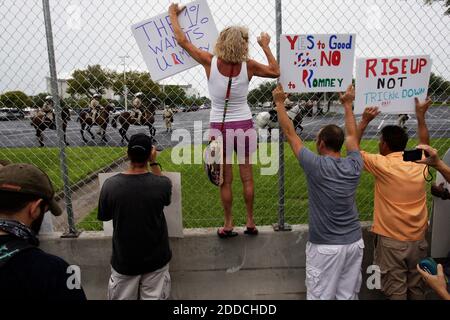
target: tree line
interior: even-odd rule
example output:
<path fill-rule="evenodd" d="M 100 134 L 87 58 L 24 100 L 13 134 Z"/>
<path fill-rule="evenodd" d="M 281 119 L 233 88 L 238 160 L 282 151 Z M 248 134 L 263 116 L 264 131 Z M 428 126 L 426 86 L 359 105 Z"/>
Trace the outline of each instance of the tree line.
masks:
<path fill-rule="evenodd" d="M 120 100 L 109 100 L 103 99 L 102 105 L 113 102 L 118 106 L 124 106 L 124 89 L 126 84 L 128 94 L 126 100 L 131 101 L 137 92 L 142 92 L 145 96 L 146 100 L 156 99 L 161 106 L 168 105 L 172 107 L 177 107 L 182 106 L 187 107 L 198 106 L 211 103 L 207 97 L 188 96 L 182 86 L 174 85 L 160 85 L 152 81 L 149 73 L 134 71 L 129 71 L 125 73 L 120 73 L 103 68 L 99 65 L 87 66 L 87 69 L 73 71 L 72 78 L 67 81 L 68 88 L 66 93 L 71 97 L 62 99 L 61 102 L 63 107 L 68 107 L 75 110 L 87 108 L 94 95 L 99 94 L 105 95 L 108 90 L 112 90 L 115 96 L 120 96 Z M 45 97 L 51 94 L 45 92 L 33 96 L 29 96 L 21 91 L 11 91 L 0 95 L 0 108 L 17 108 L 21 109 L 42 107 L 44 103 Z"/>
<path fill-rule="evenodd" d="M 118 106 L 125 106 L 123 97 L 125 84 L 128 90 L 128 100 L 132 100 L 136 93 L 142 92 L 148 100 L 155 99 L 162 105 L 168 105 L 174 107 L 188 107 L 210 104 L 210 100 L 206 97 L 187 96 L 185 91 L 181 86 L 173 85 L 166 85 L 162 86 L 152 81 L 149 73 L 133 71 L 129 71 L 125 74 L 107 70 L 98 65 L 93 65 L 84 70 L 76 70 L 68 82 L 67 94 L 71 96 L 61 100 L 63 107 L 68 107 L 74 110 L 88 108 L 93 95 L 97 93 L 104 95 L 107 90 L 112 90 L 116 96 L 121 96 L 120 101 L 103 99 L 102 105 L 113 102 Z M 42 107 L 45 98 L 50 93 L 41 93 L 32 97 L 20 91 L 11 91 L 0 95 L 0 108 L 17 108 L 21 109 Z M 273 81 L 263 83 L 249 92 L 248 102 L 251 107 L 256 107 L 268 102 L 272 101 L 272 93 L 277 83 Z M 446 102 L 450 96 L 450 82 L 432 72 L 430 80 L 429 94 L 435 101 Z M 334 93 L 306 93 L 291 95 L 290 99 L 295 102 L 300 100 L 322 102 L 338 100 L 338 95 Z"/>

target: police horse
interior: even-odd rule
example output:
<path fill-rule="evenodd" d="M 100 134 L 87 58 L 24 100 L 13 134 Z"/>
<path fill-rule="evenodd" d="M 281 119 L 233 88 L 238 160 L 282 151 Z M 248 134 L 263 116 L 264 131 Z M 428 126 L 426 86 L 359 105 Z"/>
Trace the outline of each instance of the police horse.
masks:
<path fill-rule="evenodd" d="M 41 114 L 37 114 L 31 118 L 31 125 L 35 128 L 36 132 L 36 136 L 37 136 L 40 147 L 44 147 L 44 137 L 43 132 L 48 129 L 53 130 L 57 130 L 55 118 L 57 115 L 53 113 L 53 120 L 51 120 L 45 115 Z M 62 108 L 61 112 L 62 124 L 62 128 L 64 135 L 64 142 L 67 146 L 69 145 L 66 138 L 66 133 L 67 125 L 70 120 L 70 112 L 69 108 Z"/>
<path fill-rule="evenodd" d="M 119 132 L 122 138 L 121 142 L 123 145 L 125 141 L 129 143 L 129 139 L 127 135 L 129 129 L 131 125 L 140 126 L 144 126 L 148 127 L 151 138 L 155 141 L 156 130 L 154 126 L 155 121 L 156 105 L 156 101 L 152 99 L 152 103 L 148 106 L 143 107 L 142 115 L 140 121 L 135 117 L 132 112 L 127 111 L 115 116 L 112 121 L 112 128 L 118 128 L 118 122 L 120 125 Z"/>
<path fill-rule="evenodd" d="M 91 113 L 90 115 L 90 110 L 85 110 L 81 111 L 77 120 L 80 123 L 81 127 L 80 131 L 82 139 L 85 143 L 89 143 L 84 134 L 86 132 L 90 134 L 92 140 L 95 140 L 95 136 L 91 130 L 93 126 L 97 126 L 101 129 L 98 134 L 101 136 L 101 140 L 106 143 L 108 142 L 106 136 L 106 132 L 109 122 L 110 117 L 110 113 L 114 111 L 115 109 L 113 104 L 109 104 L 105 107 L 101 107 L 99 111 L 95 114 L 95 119 L 93 119 Z"/>
<path fill-rule="evenodd" d="M 274 129 L 279 127 L 278 122 L 278 118 L 276 110 L 273 109 L 267 112 L 263 112 L 259 113 L 256 117 L 256 125 L 258 132 L 258 137 L 260 130 L 268 130 L 269 134 L 269 137 L 271 137 L 271 131 Z M 288 116 L 293 122 L 296 132 L 300 131 L 300 135 L 304 129 L 302 125 L 304 115 L 305 111 L 297 104 L 290 108 L 287 112 Z"/>

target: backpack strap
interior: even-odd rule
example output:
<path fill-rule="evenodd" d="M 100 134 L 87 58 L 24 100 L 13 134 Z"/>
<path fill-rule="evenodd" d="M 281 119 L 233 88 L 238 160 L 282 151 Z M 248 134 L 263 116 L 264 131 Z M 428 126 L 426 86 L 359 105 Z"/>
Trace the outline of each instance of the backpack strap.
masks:
<path fill-rule="evenodd" d="M 4 267 L 12 258 L 24 252 L 37 247 L 21 239 L 14 239 L 0 246 L 0 268 Z"/>

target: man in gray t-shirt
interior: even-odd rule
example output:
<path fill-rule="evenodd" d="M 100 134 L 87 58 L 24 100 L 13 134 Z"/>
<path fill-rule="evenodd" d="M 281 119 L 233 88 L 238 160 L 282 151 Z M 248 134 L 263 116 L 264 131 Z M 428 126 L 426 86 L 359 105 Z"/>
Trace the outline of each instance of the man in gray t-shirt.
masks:
<path fill-rule="evenodd" d="M 301 139 L 297 135 L 292 123 L 286 113 L 284 103 L 286 96 L 280 84 L 273 93 L 280 125 L 294 153 L 298 157 L 300 164 L 306 173 L 309 195 L 309 220 L 310 234 L 306 252 L 306 283 L 308 300 L 353 300 L 358 298 L 362 280 L 361 268 L 364 245 L 355 199 L 356 192 L 364 166 L 359 146 L 356 123 L 352 108 L 355 95 L 354 87 L 350 86 L 345 93 L 339 96 L 345 110 L 346 136 L 342 129 L 335 125 L 328 125 L 321 129 L 317 138 L 318 156 L 306 148 Z M 346 142 L 347 158 L 342 158 L 341 153 L 344 142 Z"/>
<path fill-rule="evenodd" d="M 309 237 L 309 241 L 315 244 L 332 245 L 345 245 L 354 243 L 362 238 L 361 226 L 359 220 L 359 216 L 355 202 L 356 190 L 358 186 L 361 174 L 364 167 L 362 157 L 359 151 L 352 151 L 347 153 L 347 158 L 337 158 L 330 156 L 320 156 L 315 154 L 306 148 L 302 148 L 298 156 L 299 161 L 306 175 L 308 185 L 309 197 L 309 218 L 310 224 Z"/>

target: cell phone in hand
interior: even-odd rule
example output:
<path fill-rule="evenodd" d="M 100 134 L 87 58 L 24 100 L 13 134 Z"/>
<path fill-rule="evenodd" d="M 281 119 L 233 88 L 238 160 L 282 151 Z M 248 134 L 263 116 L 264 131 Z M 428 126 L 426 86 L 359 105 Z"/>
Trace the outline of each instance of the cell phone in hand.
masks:
<path fill-rule="evenodd" d="M 404 161 L 409 162 L 413 162 L 422 160 L 423 154 L 423 150 L 421 149 L 415 149 L 413 150 L 408 150 L 404 151 L 403 158 Z"/>
<path fill-rule="evenodd" d="M 437 275 L 437 265 L 436 261 L 432 258 L 427 258 L 420 261 L 419 266 L 422 270 L 430 274 L 431 275 Z"/>

